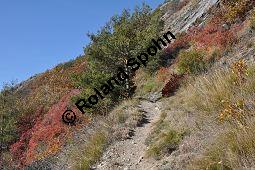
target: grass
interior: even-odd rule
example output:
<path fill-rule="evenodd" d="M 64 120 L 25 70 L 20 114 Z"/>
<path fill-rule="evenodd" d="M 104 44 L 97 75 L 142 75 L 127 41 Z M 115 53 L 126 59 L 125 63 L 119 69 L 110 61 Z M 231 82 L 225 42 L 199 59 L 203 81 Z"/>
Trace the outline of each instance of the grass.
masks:
<path fill-rule="evenodd" d="M 135 85 L 137 90 L 136 91 L 136 95 L 139 96 L 144 96 L 148 94 L 149 93 L 157 92 L 161 90 L 163 86 L 164 82 L 162 81 L 158 81 L 155 77 L 154 75 L 150 75 L 150 74 L 142 70 L 138 70 L 134 79 Z"/>
<path fill-rule="evenodd" d="M 81 162 L 77 165 L 76 164 L 76 169 L 79 170 L 89 170 L 91 166 L 92 165 L 98 160 L 99 160 L 102 154 L 107 142 L 107 135 L 106 133 L 102 131 L 99 131 L 92 135 L 84 149 L 85 152 L 83 153 Z"/>
<path fill-rule="evenodd" d="M 177 132 L 177 131 L 170 129 L 164 132 L 161 132 L 155 141 L 150 145 L 148 150 L 147 151 L 147 156 L 157 158 L 165 154 L 170 154 L 175 150 L 177 149 L 179 144 L 182 139 L 182 134 Z"/>
<path fill-rule="evenodd" d="M 215 144 L 207 149 L 203 156 L 193 161 L 190 166 L 195 169 L 208 169 L 212 170 L 215 169 L 241 169 L 245 168 L 248 169 L 255 166 L 255 132 L 254 128 L 255 126 L 254 122 L 249 124 L 249 128 L 245 130 L 246 129 L 233 129 L 225 133 L 218 137 Z"/>
<path fill-rule="evenodd" d="M 157 159 L 166 154 L 170 154 L 175 150 L 176 150 L 183 137 L 184 133 L 181 133 L 171 128 L 167 122 L 165 121 L 164 121 L 166 117 L 167 116 L 165 112 L 162 112 L 160 116 L 160 119 L 155 123 L 155 127 L 151 135 L 147 138 L 146 142 L 149 146 L 148 150 L 146 152 L 146 156 L 148 157 L 152 157 Z"/>
<path fill-rule="evenodd" d="M 251 29 L 255 30 L 255 8 L 252 12 L 251 18 L 250 21 L 250 25 Z"/>
<path fill-rule="evenodd" d="M 206 76 L 202 75 L 196 78 L 195 82 L 190 82 L 188 86 L 184 88 L 183 95 L 185 96 L 187 103 L 191 106 L 195 106 L 195 109 L 201 113 L 203 113 L 208 116 L 217 116 L 219 112 L 225 109 L 227 103 L 238 103 L 243 100 L 248 104 L 248 103 L 252 104 L 254 95 L 255 85 L 255 73 L 254 75 L 255 66 L 252 66 L 247 69 L 244 82 L 240 84 L 241 78 L 237 75 L 240 73 L 233 73 L 233 70 L 219 70 L 212 73 Z"/>
<path fill-rule="evenodd" d="M 205 150 L 190 163 L 189 168 L 192 169 L 208 169 L 212 170 L 217 169 L 238 169 L 251 168 L 255 166 L 255 121 L 254 117 L 255 109 L 255 104 L 254 100 L 255 92 L 255 64 L 247 66 L 243 60 L 239 60 L 231 65 L 230 69 L 223 69 L 212 72 L 206 75 L 202 75 L 197 77 L 180 90 L 177 97 L 182 97 L 183 103 L 180 107 L 195 112 L 194 118 L 202 129 L 207 129 L 210 127 L 214 127 L 210 133 L 215 134 L 214 138 L 210 139 L 210 144 L 205 142 L 204 144 Z M 201 129 L 196 129 L 202 133 L 207 133 L 205 132 L 201 132 Z M 203 141 L 199 141 L 201 144 Z"/>
<path fill-rule="evenodd" d="M 117 125 L 119 124 L 123 124 L 127 122 L 133 116 L 137 117 L 137 110 L 135 106 L 138 104 L 138 100 L 136 99 L 127 99 L 129 100 L 125 100 L 118 105 L 110 114 L 110 119 L 112 119 L 112 122 Z"/>

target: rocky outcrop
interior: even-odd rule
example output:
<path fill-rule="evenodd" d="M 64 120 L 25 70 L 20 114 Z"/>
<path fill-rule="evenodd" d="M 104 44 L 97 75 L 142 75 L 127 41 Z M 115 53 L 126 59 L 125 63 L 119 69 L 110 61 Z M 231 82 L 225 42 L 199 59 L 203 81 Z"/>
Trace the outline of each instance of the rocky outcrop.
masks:
<path fill-rule="evenodd" d="M 176 33 L 186 31 L 196 20 L 196 19 L 201 17 L 206 14 L 206 13 L 210 8 L 211 7 L 217 3 L 219 3 L 219 0 L 191 0 L 189 3 L 180 10 L 175 12 L 171 9 L 168 9 L 166 8 L 169 3 L 171 3 L 171 1 L 161 6 L 161 11 L 162 9 L 165 13 L 162 18 L 164 20 L 165 24 L 164 29 L 167 30 L 171 29 L 172 32 L 176 34 Z"/>

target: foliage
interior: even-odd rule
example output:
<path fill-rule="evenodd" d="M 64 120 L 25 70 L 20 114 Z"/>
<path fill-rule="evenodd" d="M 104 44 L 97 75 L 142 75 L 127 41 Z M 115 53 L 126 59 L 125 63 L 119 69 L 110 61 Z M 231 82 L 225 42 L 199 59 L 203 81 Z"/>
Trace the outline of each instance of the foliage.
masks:
<path fill-rule="evenodd" d="M 88 34 L 92 42 L 85 50 L 85 52 L 95 65 L 99 66 L 97 69 L 105 71 L 106 70 L 111 73 L 116 71 L 116 66 L 124 66 L 128 59 L 137 55 L 144 50 L 147 49 L 151 42 L 151 39 L 159 36 L 159 32 L 162 28 L 162 24 L 159 18 L 161 15 L 159 11 L 152 12 L 149 6 L 143 4 L 142 8 L 136 7 L 133 14 L 126 10 L 124 10 L 121 16 L 114 16 L 101 31 L 96 34 Z"/>
<path fill-rule="evenodd" d="M 83 89 L 82 94 L 78 97 L 88 98 L 90 94 L 91 89 L 98 87 L 115 73 L 118 67 L 125 68 L 127 60 L 137 55 L 147 49 L 151 42 L 152 38 L 158 37 L 162 28 L 162 24 L 160 18 L 161 14 L 159 10 L 152 12 L 152 9 L 148 5 L 143 4 L 142 8 L 136 7 L 132 14 L 128 10 L 124 10 L 120 16 L 116 15 L 96 34 L 87 34 L 91 40 L 91 44 L 84 49 L 88 60 L 88 70 L 82 74 L 74 75 L 75 86 Z M 115 88 L 108 101 L 103 101 L 98 105 L 97 104 L 96 112 L 105 112 L 120 99 L 126 97 L 125 92 L 128 93 L 132 90 L 132 85 L 133 83 L 132 78 L 133 74 L 129 74 L 128 83 L 128 89 L 119 86 Z M 153 57 L 147 67 L 148 70 L 153 70 L 157 69 L 158 59 L 160 57 Z M 101 110 L 99 105 L 102 105 L 101 109 L 107 107 L 105 110 Z"/>
<path fill-rule="evenodd" d="M 161 67 L 157 72 L 156 78 L 158 82 L 164 82 L 168 80 L 169 78 L 169 71 L 170 73 L 169 68 L 163 67 Z"/>
<path fill-rule="evenodd" d="M 1 117 L 3 114 L 4 122 L 0 124 L 3 125 L 4 132 L 1 138 L 3 137 L 3 148 L 9 148 L 11 153 L 12 153 L 13 159 L 12 159 L 15 163 L 17 167 L 23 166 L 26 162 L 26 156 L 30 146 L 29 144 L 32 136 L 32 133 L 36 134 L 34 126 L 42 119 L 44 114 L 49 110 L 52 105 L 60 99 L 60 97 L 73 87 L 71 83 L 70 75 L 78 72 L 84 69 L 84 58 L 81 57 L 74 61 L 69 62 L 64 65 L 60 65 L 51 70 L 44 73 L 36 76 L 27 81 L 15 86 L 8 86 L 2 91 L 0 95 L 2 99 L 0 105 L 0 109 Z M 46 132 L 50 132 L 48 129 Z M 39 141 L 35 141 L 36 144 Z"/>
<path fill-rule="evenodd" d="M 235 19 L 239 19 L 243 20 L 246 16 L 247 12 L 251 10 L 254 6 L 255 4 L 254 0 L 235 0 L 233 1 L 224 1 L 223 3 L 227 9 L 225 16 L 228 22 L 233 22 L 237 20 Z"/>
<path fill-rule="evenodd" d="M 72 101 L 73 103 L 77 102 L 80 98 L 88 99 L 91 95 L 95 93 L 93 89 L 96 88 L 100 88 L 102 84 L 108 80 L 113 76 L 109 73 L 104 72 L 106 71 L 100 71 L 95 68 L 91 69 L 89 69 L 85 72 L 82 74 L 73 75 L 73 79 L 76 85 L 75 86 L 81 89 L 82 89 L 81 93 L 78 95 L 72 97 Z M 114 90 L 106 97 L 97 104 L 90 109 L 86 110 L 91 114 L 100 114 L 105 115 L 103 114 L 108 113 L 112 106 L 116 104 L 121 98 L 122 97 L 118 95 L 125 88 L 121 86 L 117 87 L 117 85 Z M 88 64 L 90 67 L 91 62 Z"/>
<path fill-rule="evenodd" d="M 25 160 L 25 153 L 32 133 L 32 129 L 38 120 L 42 118 L 43 114 L 47 113 L 52 104 L 59 100 L 61 96 L 67 92 L 71 87 L 72 89 L 70 76 L 68 75 L 78 72 L 82 69 L 84 69 L 84 58 L 78 58 L 75 62 L 71 62 L 68 66 L 63 67 L 60 65 L 50 71 L 46 71 L 45 73 L 38 75 L 34 77 L 29 80 L 18 85 L 7 85 L 2 91 L 0 96 L 1 100 L 0 105 L 0 115 L 4 118 L 0 125 L 3 127 L 3 135 L 1 135 L 1 141 L 3 141 L 3 148 L 10 148 L 14 158 L 14 160 L 18 160 L 24 164 Z M 18 137 L 20 139 L 17 141 Z"/>
<path fill-rule="evenodd" d="M 240 28 L 237 26 L 233 27 L 230 29 L 223 29 L 222 26 L 224 22 L 224 21 L 221 16 L 216 16 L 211 19 L 206 26 L 202 27 L 198 27 L 192 28 L 189 31 L 190 36 L 192 36 L 192 40 L 194 44 L 197 48 L 201 48 L 206 50 L 209 48 L 215 47 L 220 49 L 223 50 L 229 47 L 234 43 L 236 42 L 236 31 Z"/>
<path fill-rule="evenodd" d="M 179 55 L 179 60 L 177 64 L 178 71 L 182 74 L 186 73 L 189 74 L 197 74 L 201 72 L 206 70 L 206 62 L 204 61 L 205 55 L 205 54 L 203 51 L 199 50 L 192 50 L 188 51 L 181 51 Z"/>
<path fill-rule="evenodd" d="M 187 99 L 188 103 L 192 104 L 192 105 L 196 106 L 196 109 L 205 113 L 209 116 L 210 114 L 215 116 L 219 113 L 223 111 L 229 105 L 235 105 L 239 103 L 244 100 L 246 101 L 248 105 L 253 103 L 252 97 L 254 93 L 255 86 L 253 69 L 254 71 L 254 66 L 250 66 L 246 68 L 243 61 L 241 60 L 232 64 L 232 69 L 228 70 L 219 70 L 206 76 L 206 77 L 200 75 L 192 85 L 190 84 L 187 88 L 187 95 L 188 93 Z"/>
<path fill-rule="evenodd" d="M 68 104 L 70 96 L 78 93 L 73 91 L 64 96 L 59 102 L 52 106 L 50 110 L 43 116 L 37 116 L 42 112 L 35 113 L 35 117 L 33 120 L 33 125 L 22 132 L 19 141 L 10 146 L 10 150 L 13 156 L 15 161 L 18 165 L 18 167 L 22 167 L 31 163 L 32 161 L 44 159 L 50 155 L 57 153 L 65 142 L 60 139 L 65 138 L 69 138 L 71 134 L 69 129 L 74 127 L 66 126 L 62 121 L 61 114 L 58 114 L 64 112 Z M 20 120 L 26 120 L 26 118 Z"/>
<path fill-rule="evenodd" d="M 246 124 L 246 120 L 245 119 L 247 115 L 244 114 L 248 111 L 246 111 L 245 104 L 243 100 L 241 100 L 236 103 L 232 104 L 228 101 L 221 101 L 224 103 L 225 107 L 223 111 L 221 113 L 220 111 L 219 119 L 222 121 L 228 121 L 233 122 L 242 126 Z"/>
<path fill-rule="evenodd" d="M 242 126 L 246 124 L 246 119 L 249 113 L 246 107 L 246 105 L 247 105 L 243 99 L 241 99 L 234 103 L 233 103 L 223 100 L 222 102 L 224 106 L 224 110 L 221 112 L 219 117 L 221 121 L 227 120 L 228 121 L 238 124 Z M 241 86 L 246 83 L 244 82 L 247 80 L 248 72 L 248 67 L 245 62 L 244 59 L 240 59 L 232 64 L 231 68 L 232 74 L 233 84 L 238 85 L 236 86 Z"/>
<path fill-rule="evenodd" d="M 176 58 L 181 50 L 186 49 L 188 49 L 190 47 L 190 43 L 192 39 L 192 38 L 193 37 L 188 34 L 184 33 L 180 35 L 178 35 L 180 36 L 176 35 L 177 39 L 166 48 L 164 52 L 166 56 L 174 58 Z"/>
<path fill-rule="evenodd" d="M 239 85 L 243 84 L 246 79 L 248 73 L 247 70 L 248 72 L 247 67 L 248 67 L 247 64 L 246 64 L 244 59 L 242 59 L 232 64 L 231 69 L 231 70 L 233 74 L 233 79 L 235 79 L 235 82 L 234 83 L 238 85 Z"/>
<path fill-rule="evenodd" d="M 18 123 L 18 116 L 21 114 L 19 108 L 16 107 L 16 103 L 18 102 L 20 98 L 20 94 L 17 92 L 14 84 L 10 84 L 10 85 L 7 84 L 3 89 L 1 93 L 0 94 L 0 101 L 1 99 L 0 108 L 1 126 L 2 132 L 0 137 L 1 145 L 2 148 L 7 148 L 7 146 L 18 138 L 18 133 L 17 135 L 18 129 L 17 130 Z"/>
<path fill-rule="evenodd" d="M 170 75 L 170 79 L 167 83 L 162 90 L 162 96 L 164 97 L 168 97 L 176 91 L 180 84 L 180 80 L 184 77 L 177 74 L 173 73 Z"/>
<path fill-rule="evenodd" d="M 255 69 L 254 64 L 250 65 L 246 65 L 244 60 L 238 60 L 232 64 L 230 68 L 219 70 L 203 75 L 197 77 L 180 90 L 182 91 L 177 98 L 183 97 L 182 99 L 177 101 L 179 105 L 181 100 L 184 104 L 180 108 L 191 110 L 195 113 L 194 116 L 200 134 L 202 128 L 206 129 L 218 126 L 213 130 L 214 137 L 210 139 L 210 144 L 206 143 L 209 141 L 197 141 L 200 143 L 206 142 L 203 145 L 208 147 L 190 163 L 189 169 L 213 169 L 217 168 L 228 169 L 241 169 L 254 167 L 254 147 L 255 140 L 254 131 L 254 114 L 255 110 L 254 93 L 255 88 L 254 69 Z M 236 83 L 238 77 L 243 81 Z M 203 135 L 211 135 L 211 132 Z"/>

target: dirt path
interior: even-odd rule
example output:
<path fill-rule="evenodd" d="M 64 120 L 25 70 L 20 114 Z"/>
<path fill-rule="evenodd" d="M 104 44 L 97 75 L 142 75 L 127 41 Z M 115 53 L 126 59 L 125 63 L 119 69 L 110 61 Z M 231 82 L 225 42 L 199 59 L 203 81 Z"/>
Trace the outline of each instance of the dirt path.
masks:
<path fill-rule="evenodd" d="M 159 119 L 160 115 L 160 102 L 153 103 L 148 101 L 142 101 L 140 105 L 139 104 L 140 109 L 144 111 L 146 115 L 148 122 L 142 126 L 135 129 L 135 133 L 133 137 L 124 141 L 120 141 L 113 144 L 105 151 L 102 157 L 100 163 L 96 167 L 96 169 L 101 170 L 110 170 L 108 169 L 115 170 L 129 170 L 142 169 L 140 170 L 147 169 L 155 169 L 155 166 L 152 161 L 144 159 L 145 152 L 147 148 L 145 141 L 151 131 L 153 127 L 153 122 L 155 122 Z"/>

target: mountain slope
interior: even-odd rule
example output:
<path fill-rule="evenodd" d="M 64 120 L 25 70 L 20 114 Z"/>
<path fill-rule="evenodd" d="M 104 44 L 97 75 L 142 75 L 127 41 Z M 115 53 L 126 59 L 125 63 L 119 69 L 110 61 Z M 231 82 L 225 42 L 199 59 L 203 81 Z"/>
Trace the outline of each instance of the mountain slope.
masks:
<path fill-rule="evenodd" d="M 255 15 L 255 0 L 237 0 L 231 1 L 209 0 L 175 0 L 166 2 L 153 12 L 146 5 L 131 14 L 124 10 L 122 15 L 112 19 L 107 26 L 97 33 L 90 35 L 91 44 L 84 49 L 87 54 L 34 77 L 14 87 L 8 87 L 1 93 L 0 114 L 3 119 L 3 132 L 1 136 L 1 159 L 0 164 L 2 169 L 246 169 L 255 167 L 254 106 L 254 93 Z M 125 89 L 117 88 L 112 95 L 104 99 L 92 115 L 82 115 L 74 105 L 74 101 L 79 97 L 84 98 L 91 94 L 91 90 L 109 77 L 116 66 L 124 63 L 119 56 L 128 59 L 149 45 L 151 39 L 165 30 L 171 30 L 178 38 L 166 48 L 149 63 L 149 69 L 139 69 L 129 80 L 130 86 L 134 92 L 131 97 L 126 97 Z M 62 113 L 67 109 L 71 109 L 78 115 L 74 126 L 65 125 L 61 119 Z M 160 17 L 165 21 L 162 28 Z"/>

